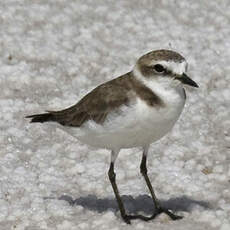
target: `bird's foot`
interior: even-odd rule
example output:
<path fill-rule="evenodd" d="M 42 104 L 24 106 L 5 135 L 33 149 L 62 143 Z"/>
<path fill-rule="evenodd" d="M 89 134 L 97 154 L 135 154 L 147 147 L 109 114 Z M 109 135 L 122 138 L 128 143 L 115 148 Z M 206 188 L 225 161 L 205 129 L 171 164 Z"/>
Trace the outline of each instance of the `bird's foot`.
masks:
<path fill-rule="evenodd" d="M 148 221 L 152 220 L 157 216 L 162 213 L 164 213 L 168 215 L 172 220 L 178 220 L 183 218 L 183 216 L 176 215 L 167 209 L 162 208 L 160 207 L 152 216 L 146 217 L 148 216 L 138 215 L 126 215 L 126 214 L 123 216 L 122 217 L 125 222 L 125 223 L 130 224 L 131 224 L 131 220 L 138 219 L 140 219 L 144 221 Z"/>
<path fill-rule="evenodd" d="M 172 220 L 178 220 L 183 218 L 183 216 L 176 215 L 172 212 L 167 209 L 161 207 L 159 208 L 158 208 L 156 216 L 157 215 L 158 215 L 162 213 L 164 213 L 169 216 Z"/>
<path fill-rule="evenodd" d="M 154 218 L 151 217 L 153 216 L 148 217 L 141 215 L 125 215 L 122 217 L 124 221 L 128 224 L 131 224 L 131 220 L 138 219 L 140 219 L 144 221 L 148 221 Z"/>

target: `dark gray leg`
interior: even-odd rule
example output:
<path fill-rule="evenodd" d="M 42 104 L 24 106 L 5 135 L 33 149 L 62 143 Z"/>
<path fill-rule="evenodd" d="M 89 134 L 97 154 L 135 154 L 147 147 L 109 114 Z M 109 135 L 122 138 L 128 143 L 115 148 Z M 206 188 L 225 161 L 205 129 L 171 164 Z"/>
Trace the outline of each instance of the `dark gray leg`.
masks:
<path fill-rule="evenodd" d="M 173 220 L 175 220 L 183 218 L 184 217 L 180 216 L 174 214 L 170 211 L 161 207 L 159 202 L 158 199 L 157 199 L 150 181 L 147 172 L 146 162 L 147 158 L 148 148 L 147 146 L 144 150 L 140 167 L 140 171 L 144 178 L 151 194 L 154 204 L 156 208 L 157 212 L 150 217 L 149 218 L 148 220 L 153 219 L 159 214 L 163 212 L 164 213 L 165 213 Z"/>
<path fill-rule="evenodd" d="M 110 167 L 108 173 L 109 178 L 115 195 L 118 205 L 120 212 L 121 215 L 123 219 L 127 224 L 131 224 L 131 221 L 129 220 L 136 219 L 141 219 L 145 221 L 152 219 L 152 217 L 147 217 L 140 215 L 127 215 L 121 198 L 119 192 L 116 182 L 116 175 L 114 171 L 114 163 L 116 159 L 119 152 L 120 151 L 112 151 L 111 156 L 111 160 Z"/>
<path fill-rule="evenodd" d="M 126 214 L 124 206 L 120 196 L 119 191 L 116 184 L 116 175 L 114 171 L 114 163 L 112 162 L 111 161 L 109 170 L 108 174 L 113 190 L 117 201 L 120 212 L 121 215 L 124 221 L 128 224 L 130 224 L 131 223 L 129 219 Z"/>

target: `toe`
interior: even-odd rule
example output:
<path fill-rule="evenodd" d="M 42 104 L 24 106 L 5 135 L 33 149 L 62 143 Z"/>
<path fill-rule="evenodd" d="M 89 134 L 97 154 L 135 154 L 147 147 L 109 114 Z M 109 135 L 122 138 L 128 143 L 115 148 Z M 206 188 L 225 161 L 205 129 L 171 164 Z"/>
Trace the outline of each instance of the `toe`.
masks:
<path fill-rule="evenodd" d="M 130 217 L 127 215 L 126 215 L 122 216 L 122 217 L 125 222 L 125 223 L 130 224 L 131 224 Z"/>

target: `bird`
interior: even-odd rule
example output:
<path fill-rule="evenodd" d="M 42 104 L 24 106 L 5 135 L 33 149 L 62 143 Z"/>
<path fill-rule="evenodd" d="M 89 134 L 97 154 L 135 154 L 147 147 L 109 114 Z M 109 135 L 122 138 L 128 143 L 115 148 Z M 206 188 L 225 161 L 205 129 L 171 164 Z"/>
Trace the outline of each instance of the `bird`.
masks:
<path fill-rule="evenodd" d="M 111 153 L 110 165 L 108 171 L 108 175 L 119 208 L 120 214 L 125 223 L 130 224 L 132 219 L 139 219 L 145 221 L 150 221 L 163 212 L 173 220 L 177 220 L 182 218 L 182 216 L 176 215 L 170 210 L 163 208 L 156 196 L 148 175 L 147 164 L 147 159 L 150 145 L 163 137 L 171 130 L 178 119 L 183 109 L 186 99 L 186 95 L 184 87 L 186 85 L 198 88 L 198 84 L 190 78 L 187 74 L 188 63 L 184 57 L 176 51 L 164 49 L 150 51 L 139 58 L 131 71 L 98 86 L 91 91 L 75 104 L 65 109 L 58 111 L 47 111 L 43 113 L 26 116 L 33 123 L 38 122 L 42 123 L 47 122 L 53 122 L 65 131 L 78 139 L 79 141 L 91 146 L 108 149 Z M 144 178 L 151 195 L 156 212 L 149 216 L 128 214 L 122 201 L 116 181 L 116 174 L 114 168 L 116 160 L 121 149 L 141 147 L 143 150 L 140 166 L 140 172 Z"/>

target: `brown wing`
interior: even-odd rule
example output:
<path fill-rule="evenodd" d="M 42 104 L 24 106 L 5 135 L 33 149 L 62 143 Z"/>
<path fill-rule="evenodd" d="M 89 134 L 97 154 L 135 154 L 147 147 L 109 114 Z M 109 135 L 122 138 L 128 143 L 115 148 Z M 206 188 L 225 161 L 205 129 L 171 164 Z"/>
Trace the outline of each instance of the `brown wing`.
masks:
<path fill-rule="evenodd" d="M 104 122 L 109 112 L 117 108 L 123 104 L 128 104 L 129 102 L 128 92 L 131 90 L 130 83 L 129 84 L 130 79 L 128 74 L 127 74 L 120 77 L 105 83 L 97 87 L 84 97 L 76 104 L 64 110 L 60 111 L 49 111 L 48 115 L 52 115 L 52 120 L 58 122 L 63 125 L 70 126 L 78 127 L 88 120 L 92 120 L 100 124 Z"/>

